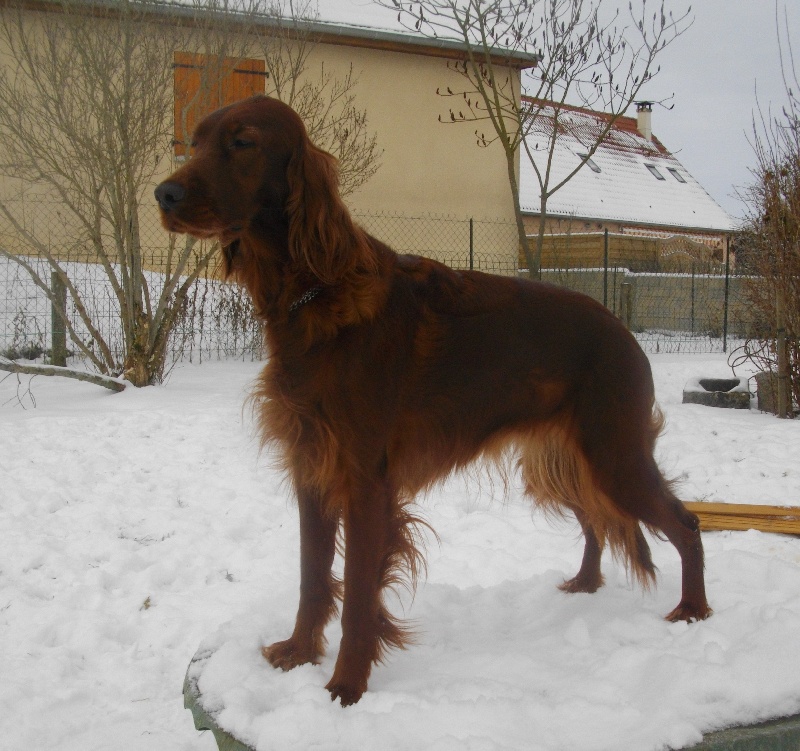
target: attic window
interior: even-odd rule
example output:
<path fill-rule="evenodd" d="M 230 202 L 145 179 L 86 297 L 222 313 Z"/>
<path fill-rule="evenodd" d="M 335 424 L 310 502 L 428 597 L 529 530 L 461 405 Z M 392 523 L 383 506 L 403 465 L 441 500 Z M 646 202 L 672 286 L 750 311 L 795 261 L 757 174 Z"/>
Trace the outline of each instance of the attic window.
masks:
<path fill-rule="evenodd" d="M 655 165 L 649 164 L 645 164 L 646 167 L 653 176 L 657 179 L 662 181 L 666 179 L 657 168 Z"/>
<path fill-rule="evenodd" d="M 578 153 L 577 155 L 580 159 L 585 160 L 586 165 L 594 172 L 599 173 L 601 172 L 601 168 L 589 157 L 587 153 Z"/>
<path fill-rule="evenodd" d="M 668 170 L 671 175 L 680 183 L 686 183 L 685 179 L 679 171 L 675 168 L 669 167 Z"/>

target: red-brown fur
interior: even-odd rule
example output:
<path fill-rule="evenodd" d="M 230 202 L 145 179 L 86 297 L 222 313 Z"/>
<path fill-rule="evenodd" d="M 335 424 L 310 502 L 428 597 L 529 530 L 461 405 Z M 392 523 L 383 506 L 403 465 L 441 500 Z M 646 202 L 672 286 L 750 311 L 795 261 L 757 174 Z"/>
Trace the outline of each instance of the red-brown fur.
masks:
<path fill-rule="evenodd" d="M 267 97 L 254 97 L 210 114 L 195 130 L 194 156 L 155 191 L 166 229 L 221 240 L 226 273 L 246 286 L 264 323 L 270 359 L 255 390 L 264 440 L 276 445 L 298 498 L 301 533 L 301 581 L 299 611 L 292 636 L 263 649 L 266 659 L 284 669 L 319 661 L 325 646 L 324 629 L 342 599 L 342 642 L 328 691 L 345 706 L 360 700 L 373 665 L 391 647 L 405 647 L 411 635 L 384 607 L 383 589 L 416 576 L 423 564 L 411 502 L 417 493 L 478 458 L 516 458 L 532 502 L 577 515 L 587 540 L 578 575 L 561 586 L 567 592 L 593 592 L 601 585 L 600 556 L 606 543 L 625 561 L 636 578 L 647 585 L 655 572 L 641 527 L 662 533 L 677 547 L 683 566 L 682 599 L 667 618 L 692 621 L 710 615 L 704 588 L 702 546 L 697 520 L 672 493 L 652 457 L 660 424 L 648 361 L 630 333 L 608 310 L 586 296 L 545 284 L 446 268 L 433 260 L 399 255 L 355 225 L 338 194 L 336 160 L 310 143 L 301 120 L 289 107 Z M 339 527 L 345 542 L 344 582 L 337 581 L 331 573 Z"/>

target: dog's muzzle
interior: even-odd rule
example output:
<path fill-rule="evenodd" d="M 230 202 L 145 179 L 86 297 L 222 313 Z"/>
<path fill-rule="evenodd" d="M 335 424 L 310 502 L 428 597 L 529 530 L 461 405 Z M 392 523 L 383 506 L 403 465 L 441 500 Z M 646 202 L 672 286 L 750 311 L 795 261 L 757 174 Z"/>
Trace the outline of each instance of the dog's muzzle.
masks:
<path fill-rule="evenodd" d="M 161 209 L 165 212 L 169 212 L 175 209 L 175 207 L 185 199 L 186 195 L 186 189 L 178 183 L 170 182 L 164 182 L 157 186 L 154 192 L 155 197 Z"/>

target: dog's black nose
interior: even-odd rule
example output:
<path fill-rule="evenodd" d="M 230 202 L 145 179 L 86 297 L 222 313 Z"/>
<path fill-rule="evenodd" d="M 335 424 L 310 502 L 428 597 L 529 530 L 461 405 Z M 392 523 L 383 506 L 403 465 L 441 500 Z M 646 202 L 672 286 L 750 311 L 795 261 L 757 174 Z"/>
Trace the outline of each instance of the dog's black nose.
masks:
<path fill-rule="evenodd" d="M 181 185 L 171 182 L 163 182 L 154 191 L 155 197 L 162 210 L 169 211 L 184 199 L 186 195 L 186 190 Z"/>

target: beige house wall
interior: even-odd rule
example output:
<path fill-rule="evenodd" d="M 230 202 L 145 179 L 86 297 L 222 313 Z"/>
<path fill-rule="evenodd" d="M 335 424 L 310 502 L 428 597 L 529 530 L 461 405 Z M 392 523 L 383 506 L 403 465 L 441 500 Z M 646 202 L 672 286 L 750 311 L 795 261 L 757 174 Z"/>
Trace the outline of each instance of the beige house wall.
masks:
<path fill-rule="evenodd" d="M 398 237 L 396 220 L 383 231 L 380 216 L 388 214 L 410 218 L 437 215 L 459 224 L 456 235 L 462 239 L 468 219 L 498 221 L 513 227 L 514 213 L 503 151 L 497 143 L 483 149 L 476 144 L 474 123 L 442 124 L 437 118 L 449 119 L 449 107 L 453 100 L 436 95 L 437 88 L 459 90 L 464 79 L 448 67 L 446 58 L 406 52 L 320 43 L 312 51 L 307 70 L 312 77 L 318 75 L 321 65 L 335 75 L 345 75 L 351 67 L 357 82 L 355 89 L 357 107 L 366 111 L 369 130 L 376 133 L 381 154 L 379 171 L 364 185 L 346 199 L 356 216 L 364 215 L 368 229 L 398 249 L 442 257 L 453 255 L 451 232 L 430 233 L 425 223 L 404 222 L 405 231 Z M 167 236 L 160 227 L 151 189 L 178 165 L 170 149 L 160 164 L 152 184 L 143 191 L 140 229 L 145 246 L 166 246 Z M 10 200 L 27 219 L 51 204 L 47 196 L 38 196 L 35 206 L 24 206 L 31 189 L 16 180 L 0 177 L 0 198 Z M 499 233 L 492 243 L 491 254 L 515 263 L 518 249 L 514 233 Z M 48 242 L 73 234 L 63 214 L 48 231 Z M 0 231 L 0 240 L 9 243 L 7 221 Z M 0 50 L 0 64 L 9 65 L 7 50 Z M 464 249 L 459 238 L 457 252 Z"/>
<path fill-rule="evenodd" d="M 377 133 L 379 145 L 383 150 L 381 168 L 368 184 L 349 198 L 349 203 L 358 210 L 387 211 L 413 215 L 420 212 L 486 219 L 515 219 L 503 152 L 498 143 L 486 148 L 477 146 L 473 123 L 439 123 L 438 118 L 449 121 L 449 106 L 453 100 L 436 95 L 436 90 L 463 86 L 464 79 L 447 67 L 447 61 L 439 58 L 376 50 L 357 50 L 320 44 L 313 57 L 343 71 L 351 62 L 358 76 L 358 104 L 367 110 L 370 126 Z"/>
<path fill-rule="evenodd" d="M 474 123 L 449 123 L 449 109 L 454 99 L 439 96 L 435 91 L 462 87 L 465 80 L 447 66 L 446 59 L 405 53 L 319 45 L 312 56 L 315 60 L 345 71 L 351 63 L 358 78 L 357 103 L 367 111 L 369 128 L 377 134 L 381 167 L 370 181 L 345 199 L 364 228 L 399 251 L 420 254 L 466 267 L 469 254 L 469 218 L 480 224 L 481 229 L 492 224 L 498 231 L 477 231 L 473 225 L 474 253 L 489 265 L 479 267 L 504 273 L 514 273 L 518 247 L 514 223 L 514 209 L 503 150 L 497 142 L 485 148 L 477 145 Z"/>

